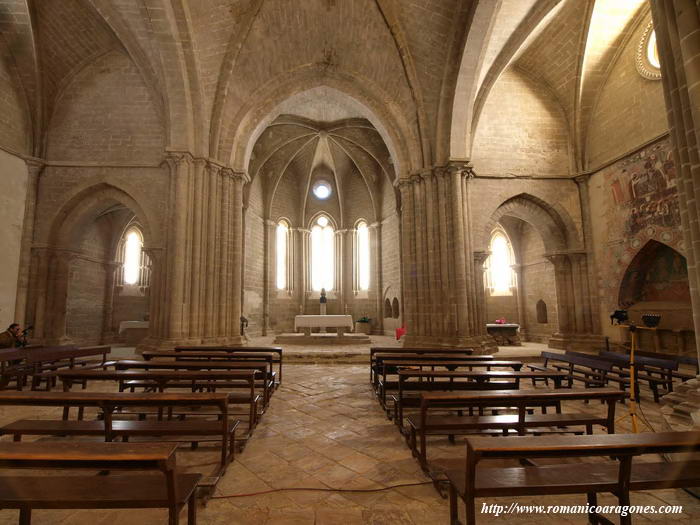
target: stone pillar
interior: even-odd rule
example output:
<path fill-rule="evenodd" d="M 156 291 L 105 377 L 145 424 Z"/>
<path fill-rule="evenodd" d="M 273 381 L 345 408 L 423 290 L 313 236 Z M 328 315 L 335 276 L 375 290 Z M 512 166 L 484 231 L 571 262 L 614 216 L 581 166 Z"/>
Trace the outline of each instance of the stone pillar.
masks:
<path fill-rule="evenodd" d="M 478 351 L 490 351 L 496 346 L 491 337 L 486 336 L 483 327 L 483 312 L 478 306 L 484 288 L 475 284 L 482 272 L 477 267 L 472 255 L 471 224 L 468 187 L 471 170 L 467 163 L 454 163 L 422 172 L 400 182 L 401 202 L 402 277 L 404 300 L 404 316 L 407 328 L 406 345 L 455 346 L 473 347 Z"/>
<path fill-rule="evenodd" d="M 370 242 L 370 281 L 369 292 L 375 294 L 376 322 L 375 329 L 383 336 L 384 328 L 383 301 L 382 292 L 383 294 L 383 287 L 381 265 L 381 224 L 377 222 L 368 226 L 368 230 Z"/>
<path fill-rule="evenodd" d="M 584 248 L 589 255 L 584 262 L 586 266 L 586 274 L 582 276 L 584 280 L 584 284 L 587 289 L 586 300 L 587 308 L 590 313 L 590 332 L 596 334 L 602 334 L 600 314 L 600 300 L 596 286 L 590 286 L 590 283 L 597 283 L 597 271 L 595 261 L 593 254 L 593 238 L 590 205 L 589 181 L 590 175 L 583 175 L 575 178 L 579 191 L 579 197 L 581 209 Z"/>
<path fill-rule="evenodd" d="M 143 340 L 139 346 L 150 347 L 157 347 L 165 336 L 164 326 L 167 324 L 166 317 L 167 310 L 164 307 L 166 299 L 166 295 L 163 282 L 165 254 L 163 249 L 144 246 L 143 250 L 148 256 L 150 265 L 149 302 L 149 325 L 148 336 Z"/>
<path fill-rule="evenodd" d="M 23 326 L 27 325 L 27 321 L 33 321 L 27 317 L 29 285 L 30 279 L 31 253 L 34 233 L 36 205 L 40 177 L 45 165 L 40 159 L 26 159 L 28 174 L 21 242 L 17 291 L 15 309 L 15 321 Z"/>
<path fill-rule="evenodd" d="M 113 324 L 113 318 L 115 290 L 115 278 L 119 265 L 116 261 L 104 262 L 105 273 L 106 277 L 105 282 L 103 325 L 102 330 L 102 342 L 105 343 L 116 341 L 118 335 Z"/>
<path fill-rule="evenodd" d="M 276 231 L 277 224 L 273 221 L 268 219 L 263 221 L 264 229 L 264 256 L 263 295 L 263 318 L 262 335 L 266 336 L 270 327 L 270 304 L 277 289 L 276 276 L 277 254 Z M 287 235 L 287 242 L 288 252 L 287 267 L 291 264 L 292 255 L 293 251 L 289 248 L 293 241 L 291 227 Z M 288 289 L 291 289 L 291 284 L 288 276 L 287 281 Z M 287 270 L 287 276 L 291 273 Z"/>
<path fill-rule="evenodd" d="M 240 308 L 234 324 L 233 313 L 234 305 L 239 300 L 234 291 L 233 276 L 243 264 L 243 257 L 240 253 L 240 264 L 234 266 L 231 258 L 235 257 L 233 248 L 238 238 L 231 238 L 235 220 L 234 216 L 237 212 L 232 205 L 233 181 L 233 170 L 224 169 L 221 182 L 222 187 L 221 206 L 221 231 L 218 241 L 220 245 L 220 275 L 219 288 L 222 292 L 219 296 L 217 337 L 224 343 L 234 330 L 233 324 L 237 333 L 240 333 Z M 241 217 L 240 233 L 242 237 L 242 217 L 243 213 L 242 200 L 239 212 Z M 239 246 L 243 246 L 242 241 Z"/>
<path fill-rule="evenodd" d="M 220 196 L 218 181 L 221 168 L 212 164 L 208 164 L 206 169 L 208 182 L 207 200 L 208 198 L 206 229 L 203 235 L 203 244 L 206 248 L 206 263 L 205 268 L 206 274 L 204 286 L 204 320 L 202 332 L 202 341 L 209 343 L 215 342 L 214 338 L 215 330 L 215 292 L 216 252 L 217 210 L 217 203 Z"/>
<path fill-rule="evenodd" d="M 249 180 L 247 174 L 240 172 L 235 172 L 231 171 L 230 175 L 233 188 L 231 204 L 231 212 L 232 216 L 230 237 L 232 245 L 231 256 L 231 263 L 234 270 L 231 277 L 231 310 L 229 315 L 237 328 L 233 333 L 228 334 L 227 338 L 227 342 L 231 344 L 241 344 L 243 340 L 238 329 L 242 308 L 243 250 L 243 185 Z"/>
<path fill-rule="evenodd" d="M 697 346 L 700 332 L 700 208 L 698 204 L 700 193 L 700 51 L 698 45 L 700 30 L 700 4 L 691 0 L 652 0 L 651 5 L 661 65 L 663 87 L 670 133 L 678 179 L 677 186 L 685 246 L 694 325 Z M 700 426 L 700 377 L 685 383 L 672 394 L 664 395 L 664 414 L 675 430 Z M 700 344 L 696 348 L 696 354 L 700 357 Z"/>
<path fill-rule="evenodd" d="M 517 305 L 518 322 L 520 326 L 520 332 L 521 338 L 525 339 L 527 329 L 526 324 L 526 315 L 524 291 L 523 274 L 523 266 L 520 264 L 513 264 L 511 267 L 516 276 L 517 284 L 516 288 L 517 298 L 516 307 Z"/>
<path fill-rule="evenodd" d="M 167 339 L 172 343 L 177 344 L 183 342 L 187 322 L 185 318 L 185 287 L 187 246 L 187 216 L 190 204 L 188 197 L 188 190 L 192 157 L 186 153 L 169 153 L 166 157 L 166 161 L 170 169 L 171 187 L 171 199 L 169 215 L 168 258 L 166 285 L 169 292 L 167 305 L 168 311 Z"/>
<path fill-rule="evenodd" d="M 477 334 L 484 336 L 487 335 L 485 314 L 486 310 L 486 301 L 484 277 L 484 264 L 490 253 L 486 251 L 477 251 L 473 252 L 475 275 L 474 279 L 476 300 L 476 312 Z"/>
<path fill-rule="evenodd" d="M 206 224 L 206 211 L 208 202 L 205 197 L 207 188 L 206 163 L 203 159 L 196 159 L 194 163 L 192 237 L 189 244 L 191 248 L 191 276 L 190 305 L 189 314 L 190 318 L 189 327 L 189 338 L 199 340 L 202 334 L 203 286 L 205 279 L 203 270 L 206 254 L 206 245 L 202 242 L 205 238 Z"/>

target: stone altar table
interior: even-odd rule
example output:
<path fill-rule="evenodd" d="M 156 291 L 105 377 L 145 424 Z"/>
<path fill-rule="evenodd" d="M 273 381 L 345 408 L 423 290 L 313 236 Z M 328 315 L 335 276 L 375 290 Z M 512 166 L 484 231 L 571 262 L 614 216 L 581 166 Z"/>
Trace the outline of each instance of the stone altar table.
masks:
<path fill-rule="evenodd" d="M 513 323 L 500 324 L 496 323 L 486 323 L 487 331 L 489 335 L 493 336 L 496 342 L 500 346 L 523 346 L 519 335 L 519 324 Z"/>
<path fill-rule="evenodd" d="M 352 315 L 297 315 L 295 318 L 295 332 L 301 328 L 307 337 L 311 335 L 311 328 L 335 328 L 340 338 L 347 327 L 352 332 L 353 324 Z"/>

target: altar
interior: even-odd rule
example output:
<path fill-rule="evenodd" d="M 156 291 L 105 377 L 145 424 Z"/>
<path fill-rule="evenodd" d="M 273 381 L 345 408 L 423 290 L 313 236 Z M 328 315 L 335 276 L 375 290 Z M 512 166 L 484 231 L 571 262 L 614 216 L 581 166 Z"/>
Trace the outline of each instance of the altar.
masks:
<path fill-rule="evenodd" d="M 295 318 L 294 328 L 297 333 L 301 328 L 306 336 L 311 336 L 311 328 L 335 328 L 340 338 L 346 330 L 352 331 L 353 327 L 353 321 L 352 316 L 348 315 L 297 315 Z"/>
<path fill-rule="evenodd" d="M 522 344 L 519 333 L 519 324 L 513 323 L 505 323 L 501 324 L 497 323 L 489 323 L 486 325 L 488 334 L 492 336 L 495 340 L 497 345 L 502 346 L 522 346 Z"/>

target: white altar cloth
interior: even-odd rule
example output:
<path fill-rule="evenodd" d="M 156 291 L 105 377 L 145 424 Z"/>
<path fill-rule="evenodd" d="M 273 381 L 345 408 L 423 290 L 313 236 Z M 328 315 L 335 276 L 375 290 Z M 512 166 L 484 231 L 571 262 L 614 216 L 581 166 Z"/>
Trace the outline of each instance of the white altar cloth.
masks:
<path fill-rule="evenodd" d="M 295 318 L 295 331 L 299 328 L 312 328 L 347 327 L 352 330 L 353 326 L 352 316 L 348 315 L 297 315 Z"/>
<path fill-rule="evenodd" d="M 119 325 L 119 335 L 123 332 L 128 329 L 147 329 L 149 326 L 149 321 L 122 321 Z"/>

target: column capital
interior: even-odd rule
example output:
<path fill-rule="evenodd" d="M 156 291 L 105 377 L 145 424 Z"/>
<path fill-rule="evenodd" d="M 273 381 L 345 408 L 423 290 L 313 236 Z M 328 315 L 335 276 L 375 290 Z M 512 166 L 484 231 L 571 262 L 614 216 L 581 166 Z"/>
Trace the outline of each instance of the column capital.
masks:
<path fill-rule="evenodd" d="M 164 161 L 166 163 L 172 168 L 174 167 L 178 167 L 184 164 L 188 164 L 194 162 L 194 158 L 189 152 L 183 151 L 166 151 Z"/>
<path fill-rule="evenodd" d="M 580 174 L 576 176 L 575 176 L 573 180 L 575 181 L 577 185 L 582 185 L 587 183 L 591 176 L 591 174 L 587 173 L 583 173 L 585 174 Z"/>
<path fill-rule="evenodd" d="M 475 251 L 473 252 L 474 262 L 479 265 L 483 265 L 483 264 L 490 255 L 490 251 Z"/>
<path fill-rule="evenodd" d="M 33 157 L 25 157 L 24 160 L 30 175 L 35 177 L 39 177 L 43 171 L 46 166 L 46 162 L 42 159 Z"/>

